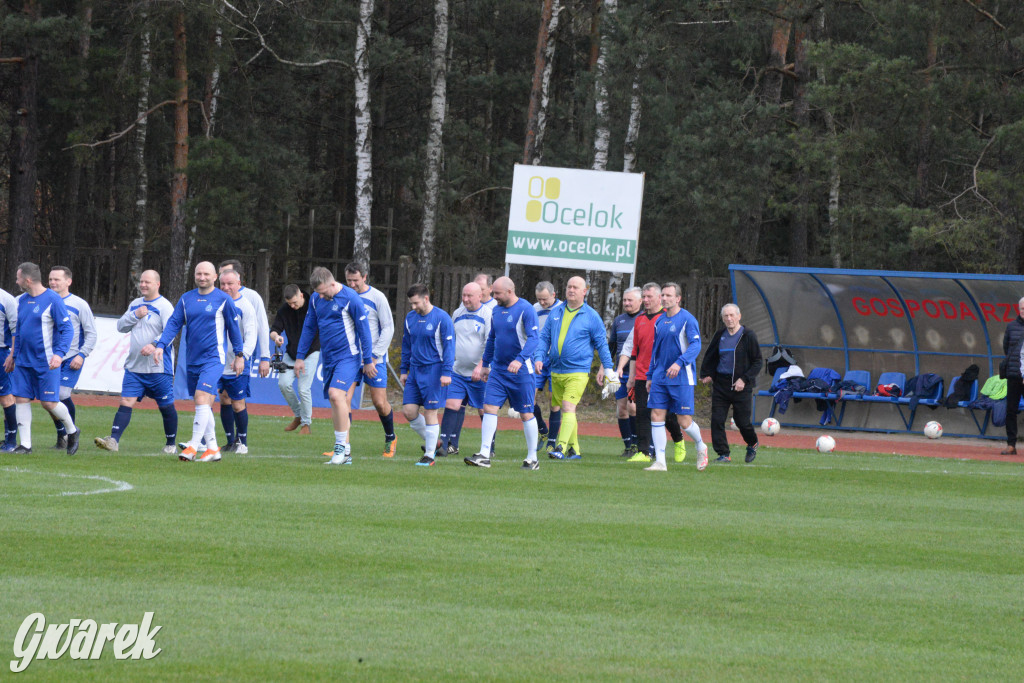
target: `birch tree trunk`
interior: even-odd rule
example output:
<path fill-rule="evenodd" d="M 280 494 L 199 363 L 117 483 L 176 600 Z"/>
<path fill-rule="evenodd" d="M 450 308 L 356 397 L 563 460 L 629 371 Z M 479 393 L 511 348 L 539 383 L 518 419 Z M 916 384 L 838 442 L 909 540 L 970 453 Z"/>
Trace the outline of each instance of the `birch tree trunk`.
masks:
<path fill-rule="evenodd" d="M 431 282 L 436 228 L 436 216 L 440 182 L 439 178 L 443 148 L 443 129 L 446 107 L 446 86 L 448 33 L 449 27 L 448 0 L 435 0 L 435 28 L 431 52 L 431 70 L 432 92 L 426 153 L 425 186 L 419 257 L 419 280 L 425 283 Z"/>
<path fill-rule="evenodd" d="M 354 260 L 369 266 L 370 256 L 373 194 L 372 173 L 372 125 L 370 102 L 369 45 L 372 27 L 371 22 L 374 9 L 374 0 L 360 0 L 360 17 L 356 29 L 355 62 L 354 66 L 355 76 L 354 84 L 355 100 L 356 158 L 354 244 L 353 252 Z"/>
<path fill-rule="evenodd" d="M 31 260 L 31 251 L 35 228 L 38 143 L 38 79 L 39 59 L 29 38 L 24 46 L 25 53 L 17 69 L 16 106 L 11 107 L 11 136 L 9 149 L 11 178 L 9 182 L 10 212 L 9 262 L 15 265 Z M 29 20 L 35 22 L 39 21 L 39 8 L 36 0 L 25 0 L 22 12 Z"/>
<path fill-rule="evenodd" d="M 551 70 L 551 59 L 554 49 L 553 33 L 556 28 L 561 7 L 559 0 L 544 0 L 540 25 L 535 53 L 535 66 L 528 108 L 526 134 L 524 146 L 523 164 L 539 165 L 541 156 L 540 144 L 543 137 L 543 127 L 546 122 L 546 111 Z"/>
<path fill-rule="evenodd" d="M 607 82 L 610 41 L 609 32 L 611 28 L 611 21 L 617 11 L 617 0 L 603 0 L 603 15 L 600 31 L 600 45 L 595 72 L 595 117 L 594 158 L 592 168 L 596 170 L 606 170 L 607 166 L 610 141 L 608 90 Z"/>
<path fill-rule="evenodd" d="M 173 158 L 173 176 L 171 190 L 171 243 L 170 294 L 178 296 L 188 289 L 188 279 L 193 248 L 190 243 L 190 234 L 186 227 L 186 203 L 188 188 L 187 168 L 189 147 L 188 104 L 188 80 L 185 17 L 184 11 L 177 11 L 174 16 L 174 37 L 172 58 L 174 67 L 175 99 L 174 149 Z"/>
<path fill-rule="evenodd" d="M 556 35 L 559 23 L 559 18 L 563 8 L 561 0 L 554 0 L 551 18 L 548 28 L 544 59 L 544 69 L 542 77 L 540 106 L 537 114 L 536 131 L 534 144 L 536 153 L 530 163 L 537 165 L 541 164 L 543 153 L 543 145 L 546 129 L 546 122 L 550 99 L 550 85 L 556 46 Z"/>
<path fill-rule="evenodd" d="M 221 72 L 219 59 L 223 42 L 223 29 L 218 24 L 214 33 L 214 56 L 213 67 L 207 83 L 207 90 L 204 97 L 204 101 L 207 115 L 204 120 L 204 134 L 206 138 L 213 138 L 218 104 Z M 217 9 L 218 15 L 223 15 L 224 9 L 223 4 L 218 4 Z"/>
<path fill-rule="evenodd" d="M 146 29 L 141 35 L 139 65 L 139 90 L 137 104 L 137 123 L 134 139 L 137 170 L 135 194 L 135 229 L 133 238 L 129 270 L 136 289 L 143 269 L 143 260 L 146 241 L 146 232 L 148 209 L 148 173 L 145 156 L 145 151 L 148 129 L 148 120 L 145 115 L 149 108 L 149 93 L 151 77 L 151 63 L 150 32 Z M 148 2 L 144 2 L 141 9 L 141 20 L 144 25 L 147 19 Z"/>
<path fill-rule="evenodd" d="M 839 213 L 841 182 L 841 176 L 839 164 L 837 131 L 833 113 L 827 108 L 822 109 L 825 125 L 827 143 L 829 147 L 828 159 L 829 165 L 829 190 L 827 207 L 828 225 L 828 238 L 831 263 L 834 268 L 842 268 L 842 260 Z M 825 12 L 823 8 L 819 17 L 819 38 L 823 40 L 825 33 Z M 826 75 L 824 69 L 819 67 L 817 73 L 818 80 L 822 85 L 826 84 Z"/>
<path fill-rule="evenodd" d="M 637 59 L 635 74 L 631 89 L 630 114 L 624 143 L 623 172 L 632 173 L 635 166 L 636 160 L 636 148 L 642 111 L 642 95 L 641 78 L 647 57 L 646 52 L 642 52 Z"/>

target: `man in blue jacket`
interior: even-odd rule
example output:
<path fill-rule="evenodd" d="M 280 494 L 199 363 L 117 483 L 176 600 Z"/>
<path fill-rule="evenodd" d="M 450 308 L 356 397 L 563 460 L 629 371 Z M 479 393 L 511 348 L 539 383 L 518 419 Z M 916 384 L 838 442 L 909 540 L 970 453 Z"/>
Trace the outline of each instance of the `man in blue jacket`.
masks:
<path fill-rule="evenodd" d="M 616 385 L 618 381 L 609 350 L 603 320 L 597 312 L 585 303 L 587 285 L 583 277 L 575 276 L 567 281 L 565 302 L 557 306 L 551 313 L 541 333 L 541 339 L 534 357 L 537 373 L 545 367 L 550 368 L 552 380 L 552 405 L 561 405 L 562 419 L 556 444 L 549 452 L 549 457 L 556 459 L 581 459 L 577 434 L 576 408 L 587 385 L 595 351 L 600 356 L 601 367 L 597 374 L 597 382 L 600 387 L 606 379 Z"/>

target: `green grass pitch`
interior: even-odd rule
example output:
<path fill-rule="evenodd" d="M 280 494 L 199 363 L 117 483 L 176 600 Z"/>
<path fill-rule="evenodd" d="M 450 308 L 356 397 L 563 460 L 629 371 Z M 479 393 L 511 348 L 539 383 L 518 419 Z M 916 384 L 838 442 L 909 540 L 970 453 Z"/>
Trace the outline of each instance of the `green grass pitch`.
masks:
<path fill-rule="evenodd" d="M 382 431 L 377 423 L 358 422 L 353 435 L 354 467 L 325 467 L 320 453 L 330 444 L 330 425 L 318 420 L 313 438 L 282 432 L 285 419 L 251 418 L 250 456 L 228 456 L 219 464 L 189 464 L 158 454 L 163 439 L 158 413 L 137 410 L 117 455 L 95 449 L 91 438 L 108 434 L 113 409 L 79 409 L 83 448 L 73 459 L 51 450 L 53 425 L 36 407 L 33 455 L 0 454 L 0 677 L 9 676 L 16 630 L 30 613 L 43 612 L 49 624 L 88 618 L 101 622 L 140 622 L 145 611 L 154 611 L 160 655 L 148 661 L 116 661 L 109 646 L 100 661 L 35 661 L 22 676 L 27 680 L 453 680 L 650 679 L 805 680 L 1010 679 L 1023 672 L 1024 470 L 1013 464 L 762 449 L 755 466 L 712 464 L 704 473 L 669 462 L 669 473 L 646 473 L 620 459 L 617 439 L 583 438 L 583 462 L 542 461 L 537 473 L 519 470 L 524 451 L 521 432 L 499 432 L 496 466 L 482 471 L 449 456 L 433 468 L 413 467 L 420 444 L 401 418 L 398 459 L 381 460 Z M 462 454 L 474 452 L 479 432 L 466 430 Z M 181 433 L 191 433 L 191 414 L 181 414 Z"/>

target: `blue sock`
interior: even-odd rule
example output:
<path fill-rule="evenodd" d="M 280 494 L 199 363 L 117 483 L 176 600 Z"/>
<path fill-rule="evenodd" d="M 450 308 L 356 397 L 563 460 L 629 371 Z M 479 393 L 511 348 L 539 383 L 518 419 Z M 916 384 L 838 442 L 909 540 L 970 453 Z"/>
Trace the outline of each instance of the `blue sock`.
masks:
<path fill-rule="evenodd" d="M 173 446 L 176 442 L 176 435 L 178 423 L 178 415 L 173 403 L 168 403 L 159 407 L 163 420 L 166 441 L 166 445 Z"/>
<path fill-rule="evenodd" d="M 248 415 L 247 409 L 242 410 L 234 413 L 234 419 L 236 427 L 238 441 L 243 445 L 247 445 L 247 437 Z"/>
<path fill-rule="evenodd" d="M 5 446 L 16 446 L 17 430 L 18 430 L 15 403 L 10 406 L 4 408 L 5 440 Z"/>
<path fill-rule="evenodd" d="M 393 422 L 394 413 L 393 410 L 385 416 L 379 416 L 380 421 L 385 432 L 385 436 L 387 441 L 393 440 L 395 437 Z"/>
<path fill-rule="evenodd" d="M 457 423 L 458 411 L 454 410 L 445 409 L 441 422 L 440 437 L 442 449 L 446 449 L 451 444 L 452 440 L 456 435 L 454 433 Z"/>
<path fill-rule="evenodd" d="M 542 409 L 539 405 L 535 403 L 533 413 L 537 421 L 538 433 L 543 434 L 547 433 L 548 429 L 547 425 L 543 418 L 543 413 Z"/>
<path fill-rule="evenodd" d="M 555 445 L 560 428 L 561 422 L 561 411 L 551 411 L 549 418 L 548 443 L 551 446 Z"/>
<path fill-rule="evenodd" d="M 618 425 L 621 437 L 625 445 L 628 446 L 631 442 L 632 435 L 631 435 L 628 418 L 618 418 Z"/>
<path fill-rule="evenodd" d="M 133 409 L 130 407 L 120 406 L 115 414 L 111 431 L 111 436 L 115 441 L 119 442 L 131 419 Z"/>
<path fill-rule="evenodd" d="M 629 419 L 629 425 L 630 429 L 631 439 L 630 443 L 634 445 L 638 444 L 639 436 L 638 434 L 636 416 L 632 416 L 627 419 Z"/>
<path fill-rule="evenodd" d="M 461 435 L 461 431 L 463 426 L 466 412 L 466 408 L 464 404 L 455 414 L 455 424 L 454 429 L 450 429 L 449 434 L 449 444 L 453 446 L 457 451 L 459 447 L 459 440 Z"/>
<path fill-rule="evenodd" d="M 226 445 L 231 445 L 235 440 L 235 414 L 231 404 L 221 404 L 220 409 L 220 416 L 225 435 L 225 441 Z"/>
<path fill-rule="evenodd" d="M 71 397 L 70 397 L 61 401 L 67 408 L 72 421 L 72 422 L 76 422 L 76 408 Z"/>

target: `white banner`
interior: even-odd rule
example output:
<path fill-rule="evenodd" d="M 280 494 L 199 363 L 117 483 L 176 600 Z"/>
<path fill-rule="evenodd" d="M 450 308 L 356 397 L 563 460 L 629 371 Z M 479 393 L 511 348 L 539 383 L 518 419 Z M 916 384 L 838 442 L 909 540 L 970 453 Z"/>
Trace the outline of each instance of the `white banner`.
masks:
<path fill-rule="evenodd" d="M 116 328 L 117 317 L 96 316 L 95 320 L 98 338 L 96 346 L 90 356 L 85 359 L 76 390 L 83 391 L 110 392 L 120 394 L 124 372 L 123 368 L 128 355 L 130 339 L 127 334 L 119 333 Z"/>
<path fill-rule="evenodd" d="M 642 209 L 644 174 L 557 168 L 516 164 L 514 172 L 505 262 L 510 263 L 626 273 L 635 273 L 638 236 Z"/>

